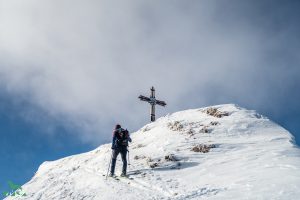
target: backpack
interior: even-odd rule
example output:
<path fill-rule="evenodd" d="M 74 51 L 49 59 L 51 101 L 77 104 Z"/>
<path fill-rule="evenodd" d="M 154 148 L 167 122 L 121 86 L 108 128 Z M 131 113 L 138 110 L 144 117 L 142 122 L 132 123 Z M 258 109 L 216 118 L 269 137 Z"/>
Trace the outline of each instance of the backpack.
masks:
<path fill-rule="evenodd" d="M 126 147 L 128 146 L 128 141 L 129 133 L 127 129 L 126 130 L 122 129 L 121 132 L 117 132 L 116 135 L 117 133 L 116 138 L 117 136 L 116 143 L 117 146 Z"/>

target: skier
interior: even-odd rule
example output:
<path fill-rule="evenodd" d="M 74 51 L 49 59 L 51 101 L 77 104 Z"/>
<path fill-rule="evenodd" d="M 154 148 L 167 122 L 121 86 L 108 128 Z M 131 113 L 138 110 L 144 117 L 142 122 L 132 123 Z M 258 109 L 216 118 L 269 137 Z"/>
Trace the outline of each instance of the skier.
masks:
<path fill-rule="evenodd" d="M 130 138 L 128 130 L 123 129 L 120 124 L 118 124 L 115 126 L 115 130 L 113 132 L 112 147 L 111 147 L 113 151 L 112 154 L 111 168 L 110 175 L 108 176 L 113 177 L 116 175 L 114 174 L 115 170 L 116 160 L 119 153 L 121 154 L 121 156 L 123 164 L 121 177 L 126 177 L 127 164 L 127 160 L 126 158 L 127 152 L 128 142 L 132 142 L 131 138 Z"/>

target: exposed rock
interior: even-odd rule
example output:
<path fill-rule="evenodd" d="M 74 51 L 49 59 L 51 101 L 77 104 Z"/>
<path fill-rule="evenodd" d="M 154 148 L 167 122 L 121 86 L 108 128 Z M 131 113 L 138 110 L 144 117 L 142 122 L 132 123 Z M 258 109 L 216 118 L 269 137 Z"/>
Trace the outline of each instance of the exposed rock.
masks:
<path fill-rule="evenodd" d="M 201 111 L 203 112 L 214 117 L 221 118 L 225 116 L 229 116 L 229 113 L 227 112 L 222 112 L 217 109 L 217 108 L 209 107 L 211 108 L 206 108 L 208 109 Z"/>
<path fill-rule="evenodd" d="M 213 144 L 206 145 L 204 144 L 200 144 L 196 146 L 194 146 L 191 150 L 191 151 L 198 152 L 207 153 L 209 152 L 211 148 L 215 148 L 217 147 Z"/>
<path fill-rule="evenodd" d="M 134 158 L 135 160 L 144 159 L 145 159 L 145 156 L 143 155 L 137 156 L 139 155 L 135 155 Z"/>
<path fill-rule="evenodd" d="M 72 171 L 75 171 L 80 168 L 79 164 L 78 166 L 74 167 L 76 166 L 72 167 Z"/>
<path fill-rule="evenodd" d="M 208 128 L 208 126 L 205 126 L 198 132 L 203 133 L 211 133 L 212 129 Z"/>
<path fill-rule="evenodd" d="M 189 129 L 187 132 L 187 135 L 188 133 L 191 137 L 192 136 L 196 133 L 195 132 L 193 129 Z"/>
<path fill-rule="evenodd" d="M 168 128 L 169 126 L 170 130 L 175 131 L 182 131 L 184 127 L 179 121 L 174 121 L 176 122 L 170 123 L 172 122 L 168 123 Z"/>
<path fill-rule="evenodd" d="M 210 125 L 214 126 L 219 125 L 220 125 L 220 123 L 216 121 L 212 121 L 211 123 L 210 121 Z"/>
<path fill-rule="evenodd" d="M 150 166 L 150 168 L 154 168 L 158 166 L 158 163 L 154 162 L 156 163 L 152 163 L 148 166 Z"/>
<path fill-rule="evenodd" d="M 180 160 L 174 156 L 176 155 L 170 154 L 168 155 L 166 155 L 165 158 L 166 161 L 174 161 L 172 162 L 177 161 Z"/>
<path fill-rule="evenodd" d="M 149 167 L 152 168 L 158 167 L 160 162 L 160 159 L 152 159 L 151 157 L 147 157 L 146 162 Z"/>

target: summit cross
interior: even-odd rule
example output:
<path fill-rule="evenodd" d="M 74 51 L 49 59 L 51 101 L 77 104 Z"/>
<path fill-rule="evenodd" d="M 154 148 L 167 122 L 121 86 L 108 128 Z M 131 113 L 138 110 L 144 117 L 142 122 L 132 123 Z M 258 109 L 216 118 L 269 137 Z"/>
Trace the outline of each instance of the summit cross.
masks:
<path fill-rule="evenodd" d="M 145 101 L 149 103 L 150 103 L 151 107 L 150 112 L 151 118 L 151 122 L 154 122 L 155 120 L 155 105 L 166 106 L 167 104 L 163 101 L 157 100 L 155 97 L 155 90 L 153 86 L 151 89 L 151 93 L 150 98 L 148 97 L 144 97 L 146 96 L 141 95 L 138 97 L 141 101 Z"/>

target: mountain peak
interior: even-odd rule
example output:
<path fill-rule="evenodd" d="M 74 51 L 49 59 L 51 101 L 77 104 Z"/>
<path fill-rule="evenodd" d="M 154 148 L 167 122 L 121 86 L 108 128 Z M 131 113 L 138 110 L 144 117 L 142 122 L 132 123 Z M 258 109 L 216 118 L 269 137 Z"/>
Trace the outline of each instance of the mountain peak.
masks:
<path fill-rule="evenodd" d="M 118 181 L 113 179 L 105 179 L 111 155 L 110 144 L 102 145 L 93 151 L 60 159 L 56 161 L 43 163 L 35 175 L 23 188 L 27 195 L 24 199 L 116 199 L 122 197 L 121 199 L 198 199 L 202 198 L 221 199 L 298 199 L 300 192 L 300 151 L 293 143 L 293 136 L 286 130 L 254 111 L 244 109 L 232 104 L 225 104 L 208 107 L 177 112 L 163 117 L 152 123 L 146 125 L 131 135 L 133 141 L 129 148 L 130 154 L 130 164 L 128 168 L 128 173 L 132 179 L 122 179 Z M 116 174 L 120 173 L 121 167 L 121 161 L 117 159 Z"/>

